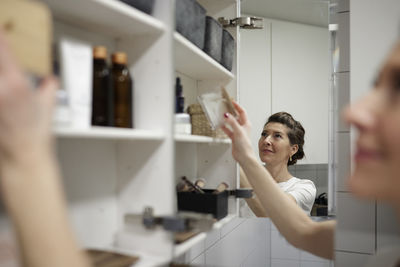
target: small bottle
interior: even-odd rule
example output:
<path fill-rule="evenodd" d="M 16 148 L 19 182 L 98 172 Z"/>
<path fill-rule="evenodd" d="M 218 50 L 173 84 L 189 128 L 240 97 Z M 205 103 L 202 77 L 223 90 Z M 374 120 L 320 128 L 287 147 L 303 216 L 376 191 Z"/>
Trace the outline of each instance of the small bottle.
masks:
<path fill-rule="evenodd" d="M 176 96 L 175 105 L 176 103 L 175 113 L 183 113 L 184 111 L 184 99 L 182 86 L 179 77 L 177 77 L 176 80 L 175 90 Z"/>
<path fill-rule="evenodd" d="M 107 57 L 107 51 L 106 47 L 102 46 L 96 46 L 93 50 L 93 83 L 92 106 L 92 125 L 103 126 L 113 126 L 113 93 L 112 89 L 110 71 L 106 61 Z"/>
<path fill-rule="evenodd" d="M 132 116 L 132 80 L 129 71 L 127 67 L 127 55 L 122 52 L 117 52 L 112 55 L 112 75 L 114 95 L 114 126 L 118 127 L 131 128 L 133 127 Z"/>

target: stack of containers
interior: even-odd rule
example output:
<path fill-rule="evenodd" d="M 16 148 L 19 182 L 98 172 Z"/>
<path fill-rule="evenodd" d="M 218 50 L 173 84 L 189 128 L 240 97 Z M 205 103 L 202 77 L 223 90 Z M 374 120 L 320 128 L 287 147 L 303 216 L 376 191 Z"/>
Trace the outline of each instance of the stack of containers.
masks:
<path fill-rule="evenodd" d="M 235 41 L 231 34 L 226 30 L 224 30 L 222 26 L 218 21 L 211 17 L 206 15 L 206 10 L 195 0 L 176 0 L 175 19 L 176 17 L 176 31 L 181 34 L 215 60 L 221 64 L 230 71 L 232 70 L 232 65 L 235 46 Z"/>
<path fill-rule="evenodd" d="M 203 7 L 194 0 L 176 0 L 175 19 L 176 17 L 176 31 L 181 34 L 194 44 L 201 49 L 205 48 L 204 47 L 205 28 L 206 22 L 205 24 L 206 11 Z"/>

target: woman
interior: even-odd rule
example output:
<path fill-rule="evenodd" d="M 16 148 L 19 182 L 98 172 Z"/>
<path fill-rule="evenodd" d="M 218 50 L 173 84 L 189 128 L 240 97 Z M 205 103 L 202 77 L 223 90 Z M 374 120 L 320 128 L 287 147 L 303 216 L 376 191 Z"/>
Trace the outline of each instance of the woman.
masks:
<path fill-rule="evenodd" d="M 400 42 L 390 55 L 379 75 L 374 89 L 358 102 L 346 110 L 345 114 L 347 121 L 357 128 L 359 132 L 357 143 L 357 151 L 355 155 L 355 169 L 350 178 L 350 187 L 357 196 L 367 198 L 372 200 L 377 199 L 389 202 L 397 211 L 400 217 L 400 180 L 398 176 L 400 172 L 400 143 L 399 139 L 400 133 Z M 252 150 L 248 135 L 250 125 L 246 116 L 246 112 L 235 102 L 235 107 L 240 115 L 238 121 L 230 114 L 225 114 L 226 123 L 231 129 L 223 127 L 224 132 L 232 139 L 232 153 L 243 169 L 260 200 L 261 204 L 268 213 L 279 230 L 292 245 L 322 257 L 333 259 L 334 232 L 336 227 L 336 221 L 314 222 L 291 201 L 284 197 L 284 193 L 278 188 L 270 173 L 258 164 Z"/>
<path fill-rule="evenodd" d="M 315 198 L 316 192 L 316 188 L 312 181 L 304 179 L 299 179 L 290 174 L 288 170 L 288 166 L 296 164 L 297 160 L 304 158 L 304 152 L 303 148 L 305 131 L 301 124 L 292 117 L 289 113 L 283 112 L 279 112 L 270 116 L 265 124 L 258 143 L 260 161 L 265 162 L 265 167 L 281 189 L 285 192 L 288 197 L 296 203 L 308 214 L 310 214 Z M 257 217 L 268 217 L 267 213 L 260 203 L 259 199 L 255 196 L 254 198 L 246 199 L 248 205 Z M 248 188 L 252 186 L 241 169 L 241 187 Z M 252 215 L 245 205 L 241 209 L 241 214 L 247 216 Z"/>
<path fill-rule="evenodd" d="M 82 267 L 90 265 L 86 255 L 80 250 L 68 221 L 66 207 L 60 179 L 60 175 L 53 147 L 53 141 L 51 135 L 51 112 L 57 83 L 55 79 L 50 77 L 44 80 L 40 87 L 35 89 L 30 87 L 28 81 L 12 56 L 0 28 L 0 189 L 0 194 L 15 229 L 23 266 L 52 267 L 69 267 L 73 266 Z"/>

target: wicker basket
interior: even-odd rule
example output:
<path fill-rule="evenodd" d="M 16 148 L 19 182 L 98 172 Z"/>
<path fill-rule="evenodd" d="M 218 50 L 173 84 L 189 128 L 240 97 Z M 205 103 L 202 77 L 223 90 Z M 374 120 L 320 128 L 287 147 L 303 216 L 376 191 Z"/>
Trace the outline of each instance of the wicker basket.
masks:
<path fill-rule="evenodd" d="M 195 135 L 199 135 L 212 137 L 219 138 L 227 138 L 226 134 L 220 129 L 214 130 L 212 130 L 210 125 L 206 117 L 200 104 L 193 104 L 189 106 L 187 110 L 191 117 L 192 130 L 192 134 Z"/>

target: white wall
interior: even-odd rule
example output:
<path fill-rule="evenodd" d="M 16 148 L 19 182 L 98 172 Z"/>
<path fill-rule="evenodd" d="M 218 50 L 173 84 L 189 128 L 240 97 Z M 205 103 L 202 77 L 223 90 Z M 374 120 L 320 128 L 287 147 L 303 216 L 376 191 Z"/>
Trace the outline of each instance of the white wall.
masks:
<path fill-rule="evenodd" d="M 252 143 L 256 153 L 258 154 L 257 145 L 261 130 L 269 115 L 281 111 L 287 111 L 303 124 L 306 131 L 305 140 L 305 150 L 306 158 L 297 163 L 302 164 L 319 164 L 328 162 L 328 125 L 329 63 L 329 40 L 328 29 L 314 26 L 269 19 L 264 19 L 264 30 L 241 30 L 240 69 L 240 102 L 246 109 L 253 126 L 252 137 Z"/>
<path fill-rule="evenodd" d="M 240 68 L 239 72 L 240 92 L 239 96 L 240 102 L 244 107 L 252 124 L 251 138 L 254 151 L 258 156 L 258 141 L 262 130 L 267 118 L 271 115 L 272 109 L 271 86 L 271 28 L 270 23 L 264 20 L 264 28 L 259 30 L 241 30 L 240 35 L 241 41 L 240 46 Z"/>
<path fill-rule="evenodd" d="M 305 150 L 306 158 L 298 162 L 300 164 L 319 164 L 328 162 L 328 119 L 329 69 L 329 33 L 327 28 L 318 27 L 314 26 L 285 22 L 272 21 L 272 82 L 272 113 L 282 111 L 286 111 L 292 114 L 296 120 L 301 122 L 306 131 L 304 148 Z"/>

